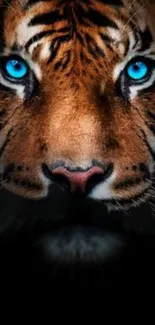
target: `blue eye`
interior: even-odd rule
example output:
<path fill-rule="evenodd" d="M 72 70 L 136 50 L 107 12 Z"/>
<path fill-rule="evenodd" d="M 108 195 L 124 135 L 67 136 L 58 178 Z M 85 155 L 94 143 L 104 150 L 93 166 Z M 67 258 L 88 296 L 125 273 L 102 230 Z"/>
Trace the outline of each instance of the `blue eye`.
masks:
<path fill-rule="evenodd" d="M 127 69 L 127 73 L 130 78 L 134 80 L 138 80 L 137 81 L 142 79 L 146 77 L 149 70 L 149 66 L 144 62 L 139 60 L 137 61 L 132 62 L 134 63 L 129 64 Z"/>
<path fill-rule="evenodd" d="M 28 66 L 27 68 L 26 62 L 25 64 L 22 60 L 18 59 L 10 59 L 5 62 L 5 71 L 6 71 L 8 76 L 15 79 L 20 79 L 25 77 L 28 71 Z"/>

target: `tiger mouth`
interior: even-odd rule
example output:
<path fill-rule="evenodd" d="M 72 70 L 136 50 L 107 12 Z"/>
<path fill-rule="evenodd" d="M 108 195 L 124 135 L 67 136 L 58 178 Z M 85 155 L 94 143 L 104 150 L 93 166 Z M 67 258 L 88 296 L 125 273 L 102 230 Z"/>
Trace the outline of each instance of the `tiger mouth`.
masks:
<path fill-rule="evenodd" d="M 46 265 L 54 263 L 71 264 L 79 263 L 84 264 L 98 262 L 107 262 L 121 254 L 130 232 L 128 226 L 126 230 L 126 224 L 134 228 L 136 223 L 137 231 L 142 228 L 142 218 L 146 219 L 146 224 L 149 218 L 148 205 L 141 205 L 141 207 L 131 209 L 127 216 L 122 209 L 122 211 L 117 210 L 109 212 L 107 205 L 103 202 L 95 202 L 92 200 L 86 200 L 78 195 L 73 198 L 69 197 L 67 199 L 59 194 L 57 200 L 51 201 L 50 197 L 36 201 L 23 199 L 23 204 L 18 214 L 15 219 L 18 219 L 21 225 L 11 236 L 19 238 L 20 245 L 17 245 L 17 251 L 22 249 L 22 244 L 26 247 L 31 247 L 34 259 L 39 256 L 39 261 L 44 261 Z M 145 221 L 144 226 L 145 229 Z"/>
<path fill-rule="evenodd" d="M 123 211 L 108 212 L 108 209 L 105 204 L 96 204 L 92 202 L 86 202 L 79 200 L 73 203 L 71 208 L 69 204 L 63 211 L 59 211 L 59 213 L 51 214 L 47 209 L 49 202 L 45 201 L 43 205 L 48 213 L 41 212 L 39 205 L 37 208 L 40 213 L 40 216 L 36 211 L 37 216 L 37 220 L 33 226 L 27 229 L 35 250 L 46 260 L 46 263 L 63 263 L 61 264 L 87 263 L 96 261 L 103 262 L 107 262 L 120 254 L 124 248 L 126 240 L 128 240 L 128 237 L 130 230 L 126 229 L 126 224 L 129 224 L 129 229 L 131 225 L 131 233 L 133 231 L 132 227 L 134 228 L 137 221 L 137 229 L 142 227 L 140 214 L 144 215 L 145 207 L 131 209 L 130 213 L 127 217 Z M 149 215 L 146 213 L 147 219 Z M 47 204 L 45 208 L 45 203 Z"/>
<path fill-rule="evenodd" d="M 106 260 L 119 251 L 123 245 L 123 237 L 124 235 L 120 226 L 121 219 L 120 215 L 116 217 L 108 214 L 108 210 L 104 204 L 99 209 L 99 206 L 90 202 L 86 202 L 77 196 L 72 203 L 68 203 L 68 206 L 60 211 L 54 215 L 49 213 L 45 215 L 41 213 L 36 224 L 32 227 L 30 235 L 32 239 L 34 249 L 40 252 L 48 262 L 57 262 L 65 264 L 84 263 L 92 262 L 98 260 Z"/>

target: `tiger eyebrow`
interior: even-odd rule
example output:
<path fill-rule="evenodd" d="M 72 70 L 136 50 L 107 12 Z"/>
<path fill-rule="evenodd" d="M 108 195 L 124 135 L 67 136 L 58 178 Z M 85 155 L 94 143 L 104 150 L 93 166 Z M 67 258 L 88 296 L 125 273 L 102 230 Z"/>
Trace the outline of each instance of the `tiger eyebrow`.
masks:
<path fill-rule="evenodd" d="M 50 25 L 62 20 L 64 20 L 64 17 L 61 15 L 60 14 L 58 10 L 53 10 L 55 11 L 49 11 L 49 12 L 38 15 L 37 15 L 33 18 L 31 20 L 28 25 L 28 26 L 43 25 Z"/>
<path fill-rule="evenodd" d="M 131 51 L 135 49 L 138 52 L 144 52 L 144 51 L 149 49 L 149 47 L 153 41 L 153 38 L 151 33 L 148 27 L 143 31 L 139 31 L 141 30 L 135 31 L 134 31 L 133 35 L 134 39 L 134 43 L 131 48 L 130 48 L 131 42 L 130 43 L 130 38 L 128 38 L 125 51 L 125 54 L 126 56 L 129 50 L 129 48 Z M 137 48 L 139 44 L 140 42 L 140 44 L 139 48 Z"/>
<path fill-rule="evenodd" d="M 88 24 L 91 23 L 95 24 L 96 26 L 103 27 L 111 27 L 115 29 L 118 29 L 118 27 L 116 23 L 111 19 L 106 16 L 102 13 L 97 10 L 91 8 L 90 7 L 88 11 L 84 11 L 86 10 L 79 4 L 78 3 L 75 9 L 76 15 L 77 13 L 78 18 L 80 18 L 80 22 L 84 23 L 85 25 L 85 21 L 84 20 L 86 19 Z"/>
<path fill-rule="evenodd" d="M 53 34 L 54 32 L 53 30 L 49 30 L 47 31 L 43 31 L 35 35 L 28 40 L 24 47 L 25 47 L 26 51 L 28 51 L 30 46 L 36 42 L 40 41 L 40 40 Z"/>
<path fill-rule="evenodd" d="M 29 48 L 29 47 L 36 42 L 40 41 L 42 39 L 54 34 L 58 34 L 58 35 L 62 33 L 66 33 L 70 31 L 68 27 L 65 27 L 61 28 L 57 30 L 52 29 L 45 31 L 41 31 L 43 32 L 38 33 L 29 39 L 25 45 L 25 48 L 27 52 Z"/>

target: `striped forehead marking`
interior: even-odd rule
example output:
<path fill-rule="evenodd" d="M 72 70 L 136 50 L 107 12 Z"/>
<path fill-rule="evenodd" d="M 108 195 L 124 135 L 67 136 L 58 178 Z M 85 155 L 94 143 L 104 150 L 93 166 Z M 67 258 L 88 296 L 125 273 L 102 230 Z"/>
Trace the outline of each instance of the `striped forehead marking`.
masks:
<path fill-rule="evenodd" d="M 82 5 L 82 2 L 74 0 L 74 6 L 63 5 L 60 1 L 61 5 L 56 4 L 55 9 L 51 10 L 51 6 L 45 7 L 45 5 L 48 1 L 29 0 L 29 1 L 24 2 L 24 12 L 28 14 L 20 22 L 17 28 L 16 37 L 16 43 L 20 46 L 24 47 L 31 56 L 35 48 L 39 45 L 43 45 L 40 54 L 41 58 L 44 59 L 51 55 L 50 62 L 53 58 L 53 52 L 55 49 L 59 49 L 61 44 L 68 43 L 72 40 L 75 35 L 77 36 L 77 40 L 82 43 L 89 43 L 89 49 L 93 52 L 92 48 L 102 55 L 106 47 L 110 48 L 110 43 L 116 43 L 120 42 L 122 37 L 120 29 L 114 17 L 109 17 L 107 13 L 101 11 L 97 6 L 94 8 L 89 5 L 89 1 L 87 0 L 85 5 Z M 122 7 L 122 2 L 117 0 L 113 1 L 105 1 L 99 6 L 105 5 L 109 7 L 119 8 Z M 92 35 L 91 27 L 97 28 L 93 36 Z M 85 27 L 87 27 L 87 32 L 85 31 Z M 67 1 L 63 1 L 64 5 Z"/>

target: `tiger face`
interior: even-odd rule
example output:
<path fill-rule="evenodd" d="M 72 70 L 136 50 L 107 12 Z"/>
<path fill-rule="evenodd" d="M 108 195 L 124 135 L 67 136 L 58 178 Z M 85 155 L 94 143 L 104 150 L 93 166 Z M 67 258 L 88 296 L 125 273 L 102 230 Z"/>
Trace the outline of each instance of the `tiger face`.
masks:
<path fill-rule="evenodd" d="M 34 0 L 1 0 L 0 39 L 0 165 L 1 187 L 14 194 L 29 200 L 40 201 L 50 197 L 51 206 L 54 202 L 55 186 L 72 200 L 73 197 L 82 197 L 83 201 L 91 200 L 95 204 L 104 204 L 110 217 L 111 211 L 128 210 L 147 201 L 153 192 L 154 155 L 155 151 L 155 103 L 154 85 L 155 81 L 155 45 L 153 29 L 154 6 L 151 2 L 120 0 L 110 1 L 88 0 L 63 0 L 40 1 Z M 63 227 L 59 219 L 58 228 L 52 233 L 52 225 L 47 236 L 42 235 L 38 245 L 43 245 L 47 253 L 58 260 L 65 256 L 72 258 L 98 257 L 102 259 L 121 246 L 121 238 L 107 232 L 100 226 L 83 225 L 78 221 L 72 225 Z"/>

